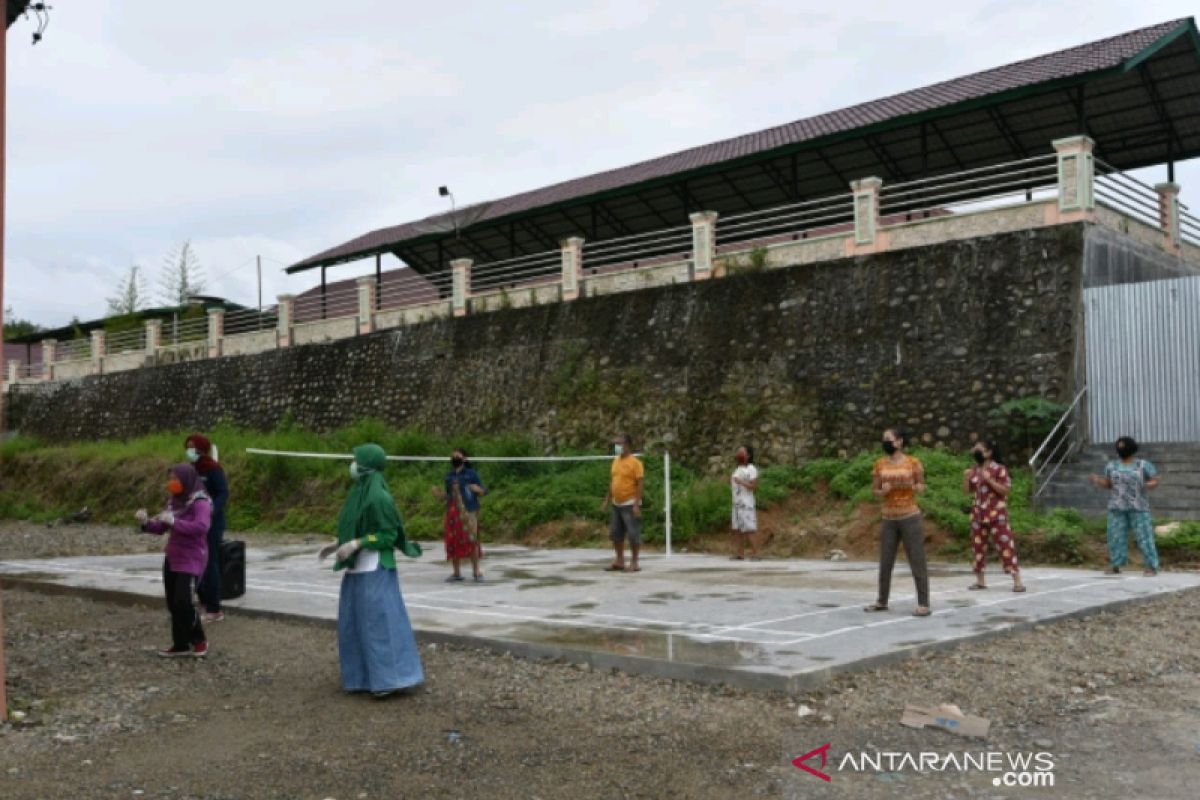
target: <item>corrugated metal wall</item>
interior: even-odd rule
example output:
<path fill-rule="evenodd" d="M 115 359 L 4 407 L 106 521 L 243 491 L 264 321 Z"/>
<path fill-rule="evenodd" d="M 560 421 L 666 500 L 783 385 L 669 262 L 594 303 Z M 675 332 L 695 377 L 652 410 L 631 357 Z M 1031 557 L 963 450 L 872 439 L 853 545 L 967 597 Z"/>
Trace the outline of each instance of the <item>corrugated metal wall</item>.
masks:
<path fill-rule="evenodd" d="M 1124 434 L 1146 442 L 1200 442 L 1200 277 L 1195 277 L 1108 286 L 1084 290 L 1086 369 L 1087 373 L 1089 437 L 1091 442 L 1110 442 Z"/>

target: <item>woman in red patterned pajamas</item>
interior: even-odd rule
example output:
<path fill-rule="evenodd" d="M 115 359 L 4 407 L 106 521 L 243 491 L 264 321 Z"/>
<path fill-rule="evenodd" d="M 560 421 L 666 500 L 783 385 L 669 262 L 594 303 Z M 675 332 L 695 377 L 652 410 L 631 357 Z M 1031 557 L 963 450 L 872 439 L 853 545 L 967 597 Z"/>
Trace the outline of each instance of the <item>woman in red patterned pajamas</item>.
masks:
<path fill-rule="evenodd" d="M 1004 571 L 1013 577 L 1013 592 L 1024 592 L 1025 588 L 1021 581 L 1013 533 L 1009 527 L 1007 501 L 1011 486 L 1011 478 L 1002 458 L 999 447 L 993 440 L 978 442 L 972 451 L 976 466 L 966 469 L 964 475 L 964 491 L 974 495 L 971 520 L 971 532 L 976 582 L 968 588 L 972 590 L 983 590 L 987 588 L 984 576 L 986 550 L 990 539 L 994 543 L 1002 562 Z"/>

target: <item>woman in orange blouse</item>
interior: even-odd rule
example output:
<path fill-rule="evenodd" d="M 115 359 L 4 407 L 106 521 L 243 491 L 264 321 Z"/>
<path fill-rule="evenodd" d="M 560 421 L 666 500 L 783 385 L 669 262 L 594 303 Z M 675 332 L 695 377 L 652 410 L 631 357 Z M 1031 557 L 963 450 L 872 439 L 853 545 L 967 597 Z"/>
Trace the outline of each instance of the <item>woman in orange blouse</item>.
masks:
<path fill-rule="evenodd" d="M 863 610 L 870 612 L 887 611 L 891 578 L 899 543 L 903 544 L 916 586 L 917 606 L 914 615 L 921 617 L 930 616 L 928 577 L 924 547 L 921 513 L 916 501 L 916 494 L 926 490 L 923 467 L 918 459 L 903 453 L 910 437 L 907 432 L 899 429 L 884 430 L 882 445 L 885 455 L 876 461 L 873 471 L 873 493 L 883 500 L 878 600 Z"/>

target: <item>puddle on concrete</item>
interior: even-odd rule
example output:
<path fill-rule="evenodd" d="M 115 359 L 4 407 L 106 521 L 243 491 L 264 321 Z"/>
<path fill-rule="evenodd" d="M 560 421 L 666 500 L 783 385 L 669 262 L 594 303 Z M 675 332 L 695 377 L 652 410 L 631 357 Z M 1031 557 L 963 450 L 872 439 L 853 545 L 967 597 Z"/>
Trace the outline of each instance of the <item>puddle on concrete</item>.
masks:
<path fill-rule="evenodd" d="M 60 581 L 65 576 L 57 574 L 40 571 L 28 571 L 26 572 L 8 572 L 0 573 L 0 581 L 9 578 L 19 578 L 28 580 L 51 581 Z"/>
<path fill-rule="evenodd" d="M 827 656 L 807 656 L 808 660 L 818 662 L 829 662 L 834 660 L 833 657 Z"/>
<path fill-rule="evenodd" d="M 1030 617 L 1023 615 L 991 615 L 984 618 L 987 623 L 995 623 L 1012 624 L 1029 621 Z"/>
<path fill-rule="evenodd" d="M 697 595 L 697 597 L 702 598 L 723 598 L 731 596 L 727 593 L 702 593 Z"/>
<path fill-rule="evenodd" d="M 652 630 L 638 631 L 573 628 L 557 628 L 534 623 L 514 627 L 506 638 L 515 638 L 522 641 L 630 656 L 651 658 L 709 666 L 734 667 L 769 664 L 769 659 L 765 650 L 760 646 L 752 643 L 727 641 L 713 642 L 699 640 L 680 634 Z"/>
<path fill-rule="evenodd" d="M 975 605 L 975 601 L 970 599 L 951 599 L 946 601 L 946 605 L 957 608 L 971 607 Z"/>
<path fill-rule="evenodd" d="M 677 592 L 669 591 L 664 592 L 658 592 L 648 595 L 649 598 L 661 600 L 682 600 L 686 598 Z"/>
<path fill-rule="evenodd" d="M 643 599 L 638 602 L 643 605 L 660 605 L 660 606 L 669 604 L 665 600 L 653 599 Z"/>
<path fill-rule="evenodd" d="M 932 578 L 937 577 L 953 577 L 968 576 L 973 574 L 969 568 L 965 567 L 960 568 L 944 567 L 928 569 L 928 577 Z"/>
<path fill-rule="evenodd" d="M 929 639 L 921 639 L 919 640 L 913 640 L 897 642 L 895 646 L 900 647 L 914 647 L 932 643 L 937 640 Z"/>
<path fill-rule="evenodd" d="M 590 580 L 574 579 L 566 578 L 556 575 L 547 575 L 543 576 L 531 576 L 532 582 L 519 584 L 515 587 L 520 591 L 535 589 L 555 588 L 565 586 L 587 586 L 595 584 L 595 581 Z"/>
<path fill-rule="evenodd" d="M 837 608 L 840 606 L 835 603 L 817 603 L 815 607 L 824 608 Z"/>
<path fill-rule="evenodd" d="M 567 610 L 589 610 L 597 607 L 597 603 L 589 602 L 582 603 L 579 603 L 567 606 Z"/>

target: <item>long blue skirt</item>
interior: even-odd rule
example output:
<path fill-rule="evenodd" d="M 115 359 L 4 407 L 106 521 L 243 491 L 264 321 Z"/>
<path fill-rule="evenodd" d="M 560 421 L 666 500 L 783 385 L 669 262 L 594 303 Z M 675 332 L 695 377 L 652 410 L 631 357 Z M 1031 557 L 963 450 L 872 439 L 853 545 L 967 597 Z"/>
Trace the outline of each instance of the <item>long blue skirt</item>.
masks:
<path fill-rule="evenodd" d="M 375 692 L 396 690 L 421 684 L 424 676 L 415 638 L 400 591 L 396 570 L 379 568 L 370 572 L 344 574 L 341 587 L 338 620 L 338 641 L 343 689 L 348 692 L 370 691 Z"/>

